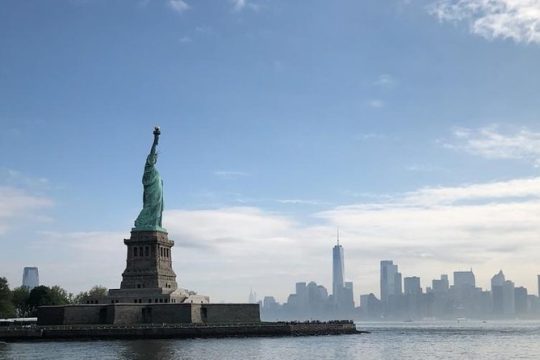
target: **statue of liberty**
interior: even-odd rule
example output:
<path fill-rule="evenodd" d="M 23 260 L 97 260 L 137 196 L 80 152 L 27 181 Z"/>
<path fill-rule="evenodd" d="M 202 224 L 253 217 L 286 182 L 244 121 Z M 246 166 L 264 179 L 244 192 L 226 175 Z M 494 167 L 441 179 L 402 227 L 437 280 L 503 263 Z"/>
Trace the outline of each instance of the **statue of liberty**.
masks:
<path fill-rule="evenodd" d="M 154 140 L 149 154 L 146 160 L 142 181 L 144 189 L 143 198 L 143 208 L 135 221 L 135 227 L 131 230 L 138 231 L 160 231 L 167 232 L 162 227 L 163 197 L 163 182 L 158 172 L 155 167 L 157 160 L 156 146 L 158 145 L 160 131 L 159 127 L 155 127 L 153 132 L 154 136 Z"/>

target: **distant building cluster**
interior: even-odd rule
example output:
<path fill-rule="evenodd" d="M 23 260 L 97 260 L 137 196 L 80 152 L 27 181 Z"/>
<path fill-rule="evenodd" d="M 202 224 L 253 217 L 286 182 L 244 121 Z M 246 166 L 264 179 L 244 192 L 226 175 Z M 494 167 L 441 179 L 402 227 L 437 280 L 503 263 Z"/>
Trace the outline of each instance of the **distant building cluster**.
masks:
<path fill-rule="evenodd" d="M 294 294 L 290 294 L 285 304 L 280 304 L 271 296 L 265 296 L 261 304 L 261 319 L 266 320 L 309 320 L 316 319 L 320 320 L 341 319 L 350 319 L 355 312 L 353 288 L 353 282 L 345 281 L 344 252 L 343 248 L 339 243 L 339 233 L 337 243 L 333 248 L 332 252 L 333 258 L 332 294 L 329 294 L 325 287 L 314 282 L 300 282 L 296 283 L 296 290 Z"/>
<path fill-rule="evenodd" d="M 536 318 L 540 317 L 540 275 L 538 275 L 538 294 L 533 295 L 524 287 L 517 286 L 506 278 L 502 270 L 492 277 L 490 291 L 476 286 L 476 279 L 472 269 L 468 271 L 454 271 L 452 285 L 447 274 L 440 275 L 440 279 L 433 279 L 430 286 L 422 289 L 421 280 L 418 276 L 403 277 L 396 264 L 390 260 L 380 261 L 380 299 L 373 293 L 360 296 L 360 306 L 354 307 L 353 282 L 344 282 L 344 251 L 339 242 L 333 248 L 333 274 L 332 295 L 325 287 L 314 282 L 296 282 L 296 293 L 290 294 L 285 304 L 280 304 L 271 296 L 266 296 L 261 303 L 261 315 L 263 320 L 308 320 L 312 319 L 403 320 L 472 318 L 470 319 L 497 319 Z"/>
<path fill-rule="evenodd" d="M 404 291 L 401 291 L 401 275 L 398 271 L 397 266 L 391 261 L 385 260 L 380 263 L 380 280 L 381 298 L 377 299 L 374 294 L 360 296 L 360 306 L 357 310 L 356 317 L 362 319 L 388 319 L 413 320 L 429 318 L 451 319 L 456 318 L 475 318 L 480 319 L 527 318 L 540 316 L 540 304 L 539 297 L 528 293 L 527 289 L 523 287 L 516 287 L 514 282 L 506 279 L 502 270 L 491 278 L 491 290 L 484 290 L 476 285 L 476 280 L 473 271 L 457 271 L 453 273 L 453 284 L 450 285 L 448 275 L 444 274 L 438 279 L 432 280 L 432 284 L 423 291 L 421 287 L 419 277 L 404 277 L 403 282 Z M 538 279 L 540 287 L 540 275 Z"/>

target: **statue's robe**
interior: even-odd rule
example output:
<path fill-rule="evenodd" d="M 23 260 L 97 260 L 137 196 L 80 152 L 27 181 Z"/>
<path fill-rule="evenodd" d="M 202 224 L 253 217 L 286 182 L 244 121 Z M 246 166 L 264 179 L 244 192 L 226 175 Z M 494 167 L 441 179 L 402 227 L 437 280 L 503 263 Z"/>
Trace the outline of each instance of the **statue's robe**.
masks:
<path fill-rule="evenodd" d="M 156 154 L 152 151 L 149 155 L 146 162 L 142 182 L 144 187 L 143 200 L 143 208 L 135 221 L 135 228 L 140 228 L 157 227 L 161 228 L 162 224 L 163 200 L 163 183 L 159 173 L 154 166 L 156 162 Z"/>

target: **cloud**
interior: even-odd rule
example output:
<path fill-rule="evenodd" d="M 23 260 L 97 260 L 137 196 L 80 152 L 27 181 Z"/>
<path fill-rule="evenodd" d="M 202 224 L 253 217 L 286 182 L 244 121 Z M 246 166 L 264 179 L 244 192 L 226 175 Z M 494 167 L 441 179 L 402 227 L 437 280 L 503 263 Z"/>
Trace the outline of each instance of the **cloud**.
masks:
<path fill-rule="evenodd" d="M 519 43 L 540 43 L 540 0 L 439 0 L 430 7 L 430 12 L 439 18 L 440 21 L 449 21 L 453 22 L 466 21 L 470 22 L 470 29 L 472 33 L 476 34 L 488 39 L 494 39 L 499 38 L 512 40 Z"/>
<path fill-rule="evenodd" d="M 354 137 L 357 140 L 363 141 L 372 140 L 385 140 L 390 139 L 394 140 L 395 138 L 396 137 L 387 134 L 381 133 L 377 133 L 371 132 L 373 133 L 363 133 L 359 134 Z"/>
<path fill-rule="evenodd" d="M 301 222 L 288 216 L 254 207 L 226 207 L 208 210 L 173 210 L 165 212 L 166 226 L 182 257 L 176 266 L 190 287 L 199 287 L 201 292 L 208 292 L 215 298 L 240 301 L 243 290 L 246 297 L 252 285 L 260 295 L 275 295 L 283 301 L 297 281 L 315 280 L 330 289 L 331 281 L 331 249 L 335 241 L 335 228 L 340 227 L 342 245 L 345 249 L 346 277 L 356 283 L 355 293 L 378 292 L 377 272 L 379 260 L 386 258 L 395 259 L 404 275 L 419 275 L 425 285 L 440 274 L 473 267 L 481 286 L 487 287 L 491 275 L 500 268 L 505 269 L 511 279 L 522 285 L 534 286 L 535 277 L 531 270 L 537 264 L 536 255 L 540 249 L 537 236 L 540 231 L 540 177 L 446 187 L 428 187 L 409 192 L 376 197 L 367 202 L 335 207 L 314 214 L 306 221 Z"/>
<path fill-rule="evenodd" d="M 308 215 L 307 219 L 301 221 L 292 216 L 255 207 L 219 207 L 201 210 L 173 209 L 164 212 L 164 224 L 175 243 L 173 250 L 173 262 L 180 286 L 210 295 L 213 301 L 246 301 L 251 286 L 261 295 L 275 295 L 281 302 L 293 291 L 295 282 L 313 280 L 331 289 L 331 253 L 335 240 L 335 228 L 340 227 L 341 242 L 345 250 L 345 276 L 355 282 L 355 300 L 359 293 L 378 292 L 378 262 L 387 258 L 397 261 L 404 276 L 419 275 L 424 286 L 440 274 L 473 267 L 481 286 L 488 287 L 490 276 L 501 268 L 517 284 L 534 288 L 537 269 L 537 255 L 540 251 L 538 236 L 540 232 L 540 177 L 453 186 L 427 187 L 403 193 L 367 195 L 352 204 L 334 207 Z M 26 251 L 24 262 L 37 260 L 45 284 L 60 284 L 71 291 L 85 290 L 96 284 L 102 284 L 110 288 L 118 288 L 125 265 L 126 248 L 122 240 L 129 236 L 129 228 L 120 231 L 39 232 Z M 10 224 L 12 217 L 25 216 L 53 204 L 49 199 L 35 196 L 22 190 L 3 187 L 0 191 L 0 224 Z M 22 265 L 6 258 L 2 262 L 18 268 Z M 306 200 L 282 200 L 289 204 Z"/>
<path fill-rule="evenodd" d="M 70 291 L 75 293 L 87 290 L 97 284 L 106 286 L 108 288 L 119 288 L 121 279 L 121 275 L 125 267 L 126 248 L 122 241 L 129 236 L 129 232 L 86 231 L 70 232 L 42 231 L 37 233 L 36 240 L 32 241 L 27 249 L 33 253 L 43 253 L 48 255 L 39 257 L 40 279 L 46 285 L 58 284 Z"/>
<path fill-rule="evenodd" d="M 216 176 L 225 179 L 235 179 L 241 177 L 249 176 L 250 174 L 246 172 L 241 171 L 227 170 L 217 170 L 212 173 Z"/>
<path fill-rule="evenodd" d="M 382 88 L 392 88 L 396 86 L 397 82 L 395 78 L 388 74 L 381 74 L 374 83 L 374 85 L 375 85 Z"/>
<path fill-rule="evenodd" d="M 185 44 L 190 43 L 192 42 L 192 38 L 188 36 L 184 36 L 179 39 L 179 41 L 180 43 Z"/>
<path fill-rule="evenodd" d="M 373 99 L 367 102 L 368 105 L 373 108 L 381 108 L 385 106 L 385 104 L 382 100 L 378 99 Z"/>
<path fill-rule="evenodd" d="M 190 9 L 190 7 L 185 1 L 181 0 L 168 0 L 168 4 L 170 8 L 179 13 L 182 13 Z"/>
<path fill-rule="evenodd" d="M 50 184 L 48 179 L 43 177 L 35 178 L 22 173 L 20 171 L 8 168 L 0 168 L 0 182 L 1 182 L 7 185 L 11 185 L 15 187 L 20 187 L 37 190 L 45 190 L 49 188 Z"/>
<path fill-rule="evenodd" d="M 424 188 L 414 192 L 406 193 L 402 199 L 404 204 L 413 204 L 429 206 L 436 204 L 453 204 L 466 201 L 477 201 L 510 200 L 515 201 L 519 199 L 527 199 L 532 200 L 540 199 L 540 178 L 526 178 L 497 182 L 467 185 L 452 187 Z"/>
<path fill-rule="evenodd" d="M 231 2 L 233 6 L 233 10 L 238 12 L 243 10 L 246 9 L 250 9 L 256 11 L 260 9 L 260 5 L 255 4 L 248 0 L 231 0 Z"/>
<path fill-rule="evenodd" d="M 442 167 L 426 164 L 413 164 L 406 166 L 405 170 L 412 172 L 424 173 L 443 172 L 448 172 L 448 170 Z"/>
<path fill-rule="evenodd" d="M 280 199 L 276 201 L 282 204 L 299 205 L 320 205 L 321 203 L 320 201 L 314 200 L 291 199 L 290 199 Z"/>
<path fill-rule="evenodd" d="M 420 275 L 425 282 L 437 276 L 437 271 L 447 273 L 460 268 L 474 267 L 485 287 L 491 273 L 500 267 L 510 269 L 515 281 L 534 285 L 534 274 L 530 270 L 535 264 L 534 256 L 540 249 L 536 236 L 540 229 L 540 222 L 537 215 L 540 211 L 540 178 L 531 178 L 481 184 L 475 184 L 451 187 L 425 188 L 395 196 L 388 200 L 337 207 L 317 214 L 321 219 L 340 228 L 352 244 L 344 245 L 347 250 L 365 257 L 361 252 L 365 251 L 379 259 L 388 257 L 396 259 L 405 273 L 412 275 Z M 514 249 L 507 252 L 500 252 L 501 248 Z M 358 264 L 358 259 L 351 260 Z M 371 278 L 370 283 L 376 286 Z"/>
<path fill-rule="evenodd" d="M 39 211 L 45 208 L 51 207 L 53 205 L 53 201 L 45 196 L 35 195 L 25 190 L 19 188 L 8 186 L 0 186 L 0 235 L 4 233 L 10 228 L 20 221 L 41 221 L 45 218 L 39 214 Z"/>
<path fill-rule="evenodd" d="M 532 162 L 536 167 L 540 166 L 540 133 L 532 131 L 526 128 L 504 130 L 495 125 L 482 128 L 478 129 L 459 128 L 454 130 L 454 137 L 453 141 L 443 141 L 442 143 L 446 148 L 463 151 L 489 159 L 518 159 Z"/>

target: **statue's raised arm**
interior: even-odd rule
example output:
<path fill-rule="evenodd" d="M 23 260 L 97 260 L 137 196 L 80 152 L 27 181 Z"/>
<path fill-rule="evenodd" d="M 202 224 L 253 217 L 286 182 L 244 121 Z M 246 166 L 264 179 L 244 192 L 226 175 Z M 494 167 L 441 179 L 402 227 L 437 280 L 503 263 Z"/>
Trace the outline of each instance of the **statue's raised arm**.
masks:
<path fill-rule="evenodd" d="M 163 185 L 162 180 L 155 166 L 157 159 L 157 153 L 156 149 L 159 141 L 159 137 L 161 133 L 159 127 L 155 127 L 153 132 L 154 140 L 149 154 L 146 161 L 142 181 L 144 189 L 143 196 L 143 208 L 135 221 L 135 226 L 134 231 L 165 231 L 162 227 L 163 195 Z"/>
<path fill-rule="evenodd" d="M 154 126 L 154 132 L 153 130 L 154 137 L 154 141 L 152 147 L 151 152 L 155 152 L 155 149 L 158 144 L 159 140 L 159 137 L 161 133 L 160 130 L 160 128 L 156 126 L 155 128 Z"/>

